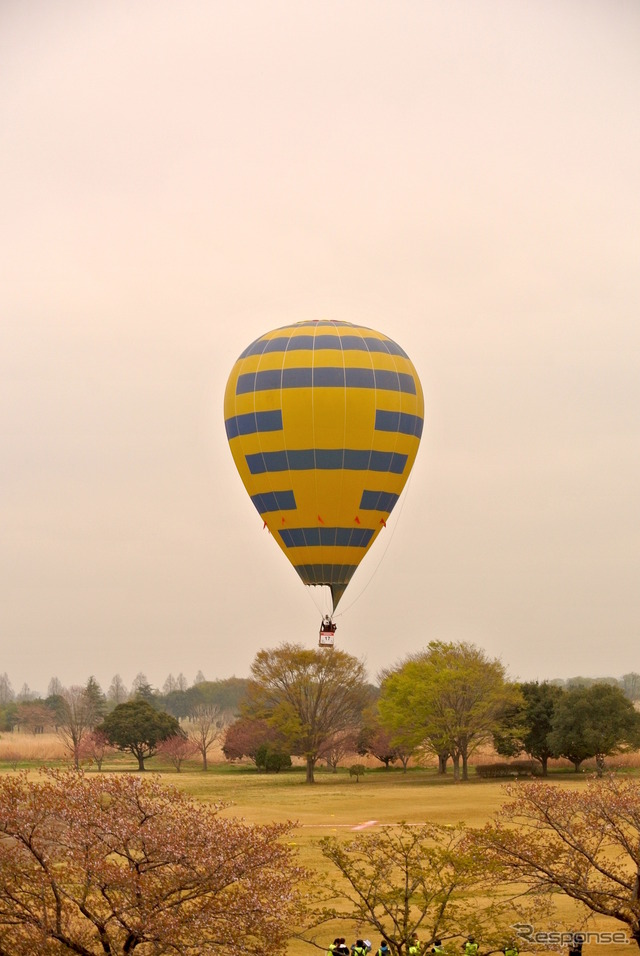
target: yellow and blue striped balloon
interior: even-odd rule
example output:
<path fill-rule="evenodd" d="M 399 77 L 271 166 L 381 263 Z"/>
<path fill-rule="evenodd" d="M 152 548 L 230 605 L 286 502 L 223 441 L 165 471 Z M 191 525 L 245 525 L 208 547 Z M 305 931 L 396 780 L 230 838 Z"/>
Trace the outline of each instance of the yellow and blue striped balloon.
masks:
<path fill-rule="evenodd" d="M 335 609 L 354 572 L 383 527 L 404 486 L 415 459 L 423 427 L 424 405 L 422 389 L 414 367 L 403 349 L 386 336 L 371 329 L 339 321 L 300 322 L 266 333 L 246 348 L 233 367 L 225 390 L 224 407 L 226 432 L 237 469 L 257 511 L 305 585 L 329 585 Z"/>

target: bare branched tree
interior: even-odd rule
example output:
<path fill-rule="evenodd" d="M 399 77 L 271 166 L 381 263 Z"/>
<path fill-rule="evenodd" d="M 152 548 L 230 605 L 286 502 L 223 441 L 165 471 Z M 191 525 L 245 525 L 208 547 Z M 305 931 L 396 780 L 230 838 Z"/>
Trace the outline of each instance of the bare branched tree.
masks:
<path fill-rule="evenodd" d="M 206 705 L 202 704 L 194 708 L 190 717 L 190 722 L 187 732 L 187 737 L 194 745 L 202 758 L 204 771 L 208 770 L 208 753 L 216 743 L 221 739 L 227 723 L 219 706 L 212 704 Z"/>

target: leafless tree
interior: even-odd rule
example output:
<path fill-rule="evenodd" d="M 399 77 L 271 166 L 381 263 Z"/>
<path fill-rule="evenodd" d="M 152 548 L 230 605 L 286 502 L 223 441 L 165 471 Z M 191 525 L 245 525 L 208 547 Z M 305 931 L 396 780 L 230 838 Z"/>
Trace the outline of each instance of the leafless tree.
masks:
<path fill-rule="evenodd" d="M 162 694 L 167 695 L 173 692 L 177 689 L 177 683 L 175 677 L 170 673 L 167 677 L 162 687 Z"/>
<path fill-rule="evenodd" d="M 5 706 L 10 703 L 16 698 L 10 681 L 6 672 L 0 675 L 0 706 Z"/>
<path fill-rule="evenodd" d="M 78 686 L 71 686 L 63 691 L 61 695 L 62 700 L 58 713 L 58 720 L 57 733 L 66 749 L 70 752 L 76 769 L 78 770 L 83 741 L 92 730 L 99 719 L 92 702 L 84 687 Z"/>
<path fill-rule="evenodd" d="M 116 674 L 112 680 L 107 695 L 108 700 L 117 706 L 117 705 L 126 701 L 128 697 L 128 691 L 122 680 L 120 675 Z"/>
<path fill-rule="evenodd" d="M 55 676 L 50 679 L 48 686 L 47 692 L 47 696 L 50 697 L 60 696 L 63 690 L 63 686 L 61 682 L 57 676 Z"/>
<path fill-rule="evenodd" d="M 226 725 L 225 719 L 220 708 L 216 705 L 198 705 L 193 711 L 190 718 L 190 723 L 187 733 L 188 738 L 194 745 L 202 758 L 204 771 L 208 770 L 208 753 L 216 742 L 220 740 Z"/>

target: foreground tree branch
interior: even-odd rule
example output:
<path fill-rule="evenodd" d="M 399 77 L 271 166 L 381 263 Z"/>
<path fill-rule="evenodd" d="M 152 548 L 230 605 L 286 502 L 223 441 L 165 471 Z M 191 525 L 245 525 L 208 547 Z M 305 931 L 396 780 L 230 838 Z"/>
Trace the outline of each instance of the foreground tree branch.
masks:
<path fill-rule="evenodd" d="M 519 891 L 508 894 L 500 884 L 500 866 L 487 863 L 483 853 L 470 843 L 464 826 L 416 825 L 401 824 L 345 841 L 328 837 L 320 842 L 322 853 L 338 870 L 338 878 L 331 882 L 323 910 L 318 908 L 316 925 L 322 925 L 330 919 L 349 919 L 386 938 L 395 956 L 401 956 L 408 952 L 414 933 L 419 935 L 424 952 L 428 952 L 436 939 L 451 940 L 470 934 L 483 939 L 483 952 L 500 951 L 510 938 L 514 921 L 533 918 L 540 906 L 535 900 L 526 906 L 518 905 Z"/>
<path fill-rule="evenodd" d="M 625 924 L 634 940 L 640 947 L 640 786 L 637 781 L 605 777 L 577 790 L 540 783 L 510 785 L 506 790 L 514 799 L 502 808 L 495 823 L 475 833 L 474 842 L 493 864 L 502 866 L 507 878 L 525 884 L 531 893 L 561 892 L 584 905 L 589 911 L 613 918 Z"/>
<path fill-rule="evenodd" d="M 34 784 L 23 774 L 0 779 L 0 956 L 60 956 L 64 951 L 85 956 L 120 956 L 135 952 L 136 956 L 207 956 L 214 953 L 229 956 L 256 956 L 265 952 L 282 953 L 291 927 L 300 921 L 301 908 L 297 887 L 305 872 L 296 867 L 292 849 L 280 840 L 293 829 L 290 824 L 252 826 L 217 815 L 222 806 L 196 804 L 177 790 L 162 786 L 156 778 L 146 779 L 131 775 L 86 777 L 82 773 L 45 771 Z"/>

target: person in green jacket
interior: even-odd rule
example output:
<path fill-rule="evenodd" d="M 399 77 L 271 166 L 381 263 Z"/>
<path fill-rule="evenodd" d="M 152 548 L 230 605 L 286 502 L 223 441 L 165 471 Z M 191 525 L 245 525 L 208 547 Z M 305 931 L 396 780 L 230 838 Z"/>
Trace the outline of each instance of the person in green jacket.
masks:
<path fill-rule="evenodd" d="M 503 950 L 504 956 L 519 956 L 519 951 L 516 943 L 512 940 L 506 944 Z"/>
<path fill-rule="evenodd" d="M 442 939 L 435 939 L 431 952 L 435 956 L 440 956 L 445 953 L 444 947 L 442 945 Z"/>
<path fill-rule="evenodd" d="M 466 941 L 462 946 L 465 956 L 477 956 L 479 948 L 478 944 L 473 936 L 469 936 Z"/>

